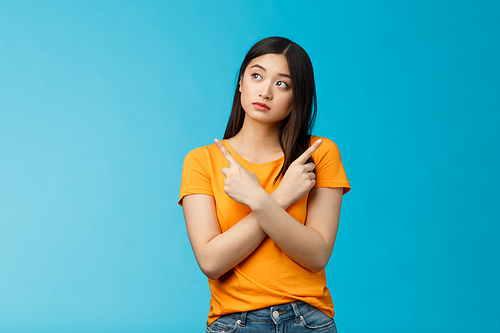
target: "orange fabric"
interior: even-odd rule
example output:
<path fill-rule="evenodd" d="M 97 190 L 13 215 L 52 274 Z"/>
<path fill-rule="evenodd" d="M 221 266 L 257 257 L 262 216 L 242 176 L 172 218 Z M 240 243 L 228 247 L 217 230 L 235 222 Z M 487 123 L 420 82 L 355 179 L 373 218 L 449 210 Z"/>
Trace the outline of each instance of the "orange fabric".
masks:
<path fill-rule="evenodd" d="M 236 312 L 249 311 L 297 300 L 303 301 L 316 307 L 333 318 L 334 310 L 330 293 L 326 285 L 325 269 L 318 273 L 313 273 L 288 257 L 270 238 L 266 237 L 256 250 L 243 261 L 217 280 L 209 280 L 209 286 L 212 294 L 208 325 L 222 315 Z M 192 194 L 207 194 L 215 197 L 217 216 L 222 232 L 226 231 L 251 212 L 248 206 L 240 204 L 231 199 L 223 190 L 225 177 L 221 172 L 221 168 L 230 166 L 216 145 L 212 144 L 192 150 L 186 157 L 184 161 L 179 202 L 182 206 L 182 197 Z M 316 166 L 316 187 L 343 187 L 345 194 L 351 189 L 342 165 L 339 150 L 333 141 L 323 138 L 323 143 L 312 156 Z M 223 144 L 243 167 L 256 174 L 263 188 L 269 193 L 275 190 L 280 183 L 272 184 L 281 168 L 284 158 L 262 164 L 254 164 L 243 159 L 232 150 L 227 141 L 223 140 Z M 288 213 L 301 223 L 305 224 L 308 194 L 287 208 Z M 311 136 L 311 144 L 320 138 Z"/>

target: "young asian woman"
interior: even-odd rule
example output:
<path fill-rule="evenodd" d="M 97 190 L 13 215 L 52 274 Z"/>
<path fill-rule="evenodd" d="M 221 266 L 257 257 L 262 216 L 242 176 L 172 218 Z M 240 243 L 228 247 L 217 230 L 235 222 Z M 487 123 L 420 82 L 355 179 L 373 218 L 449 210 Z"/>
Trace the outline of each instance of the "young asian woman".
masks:
<path fill-rule="evenodd" d="M 270 37 L 257 42 L 247 54 L 241 65 L 231 113 L 223 140 L 192 150 L 184 160 L 179 202 L 183 208 L 189 238 L 198 264 L 208 278 L 212 296 L 206 332 L 309 332 L 336 332 L 333 303 L 326 281 L 325 268 L 330 258 L 337 234 L 342 197 L 350 188 L 341 160 L 338 148 L 332 140 L 310 135 L 316 114 L 316 96 L 313 69 L 309 56 L 298 44 L 281 37 Z"/>

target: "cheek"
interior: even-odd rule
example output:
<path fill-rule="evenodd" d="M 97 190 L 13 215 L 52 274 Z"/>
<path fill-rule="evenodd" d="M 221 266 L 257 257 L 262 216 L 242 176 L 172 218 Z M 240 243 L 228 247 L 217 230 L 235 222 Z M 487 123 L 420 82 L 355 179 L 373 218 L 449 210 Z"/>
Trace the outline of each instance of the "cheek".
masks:
<path fill-rule="evenodd" d="M 287 108 L 286 108 L 289 113 L 293 107 L 293 97 L 288 97 L 283 101 L 283 105 L 287 105 Z"/>
<path fill-rule="evenodd" d="M 239 90 L 242 96 L 242 97 L 247 96 L 251 93 L 251 87 L 252 89 L 251 83 L 248 82 L 247 83 L 245 79 L 240 83 Z"/>

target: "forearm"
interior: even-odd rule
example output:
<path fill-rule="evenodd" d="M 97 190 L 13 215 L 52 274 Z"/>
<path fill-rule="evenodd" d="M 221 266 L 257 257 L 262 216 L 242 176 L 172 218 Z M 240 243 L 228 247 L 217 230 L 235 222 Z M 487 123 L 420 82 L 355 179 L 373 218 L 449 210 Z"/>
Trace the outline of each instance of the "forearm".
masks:
<path fill-rule="evenodd" d="M 290 205 L 283 197 L 276 193 L 269 195 L 266 193 L 262 193 L 257 201 L 253 204 L 251 208 L 261 228 L 288 256 L 301 265 L 314 272 L 321 271 L 327 264 L 331 254 L 332 248 L 326 240 L 316 231 L 299 222 L 284 210 Z"/>
<path fill-rule="evenodd" d="M 254 214 L 251 213 L 237 223 L 230 229 L 225 232 L 219 234 L 207 242 L 200 251 L 197 251 L 197 260 L 200 267 L 204 273 L 208 277 L 212 279 L 216 279 L 231 269 L 243 260 L 255 250 L 265 237 L 266 235 L 258 223 Z"/>

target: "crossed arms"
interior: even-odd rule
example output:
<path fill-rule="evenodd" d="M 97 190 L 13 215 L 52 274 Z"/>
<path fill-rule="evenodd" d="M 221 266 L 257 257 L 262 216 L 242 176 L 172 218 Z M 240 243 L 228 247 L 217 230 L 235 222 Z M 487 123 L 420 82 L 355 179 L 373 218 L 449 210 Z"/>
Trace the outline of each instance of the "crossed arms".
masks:
<path fill-rule="evenodd" d="M 317 141 L 290 165 L 277 189 L 269 195 L 261 186 L 255 174 L 249 172 L 238 163 L 220 141 L 216 140 L 217 145 L 229 164 L 229 168 L 224 168 L 220 171 L 226 176 L 224 191 L 234 200 L 249 207 L 253 211 L 224 233 L 221 232 L 216 215 L 214 198 L 210 195 L 196 194 L 189 195 L 183 198 L 183 209 L 189 238 L 197 261 L 204 274 L 211 279 L 216 279 L 231 269 L 252 253 L 267 235 L 294 261 L 313 272 L 319 272 L 325 267 L 332 253 L 338 227 L 343 190 L 342 188 L 312 188 L 315 184 L 314 164 L 305 162 L 321 144 L 321 140 Z M 285 211 L 288 207 L 309 192 L 306 223 L 302 224 Z"/>

